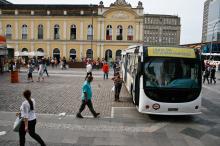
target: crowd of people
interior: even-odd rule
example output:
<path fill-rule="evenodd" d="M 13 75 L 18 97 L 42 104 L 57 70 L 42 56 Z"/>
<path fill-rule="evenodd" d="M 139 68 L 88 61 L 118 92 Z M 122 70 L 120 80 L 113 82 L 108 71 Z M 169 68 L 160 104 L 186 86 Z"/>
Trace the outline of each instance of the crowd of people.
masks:
<path fill-rule="evenodd" d="M 208 84 L 212 84 L 212 83 L 216 84 L 216 79 L 215 75 L 216 71 L 216 66 L 214 65 L 212 65 L 207 62 L 205 65 L 205 69 L 203 73 L 203 82 L 204 84 L 206 80 Z"/>

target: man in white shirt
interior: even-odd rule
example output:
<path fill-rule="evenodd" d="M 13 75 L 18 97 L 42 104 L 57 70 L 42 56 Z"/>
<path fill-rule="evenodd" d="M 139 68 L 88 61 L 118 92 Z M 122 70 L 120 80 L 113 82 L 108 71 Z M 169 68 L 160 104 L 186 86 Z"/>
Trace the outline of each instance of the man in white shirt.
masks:
<path fill-rule="evenodd" d="M 91 61 L 89 61 L 86 66 L 86 70 L 87 74 L 85 80 L 86 80 L 88 76 L 92 76 L 92 66 L 90 62 Z"/>

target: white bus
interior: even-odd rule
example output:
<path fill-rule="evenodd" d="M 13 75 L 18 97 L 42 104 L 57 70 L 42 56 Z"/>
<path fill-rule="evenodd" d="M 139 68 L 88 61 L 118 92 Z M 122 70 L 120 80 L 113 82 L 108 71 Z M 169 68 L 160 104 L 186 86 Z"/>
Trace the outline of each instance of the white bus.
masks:
<path fill-rule="evenodd" d="M 122 77 L 127 89 L 133 97 L 133 101 L 137 108 L 139 112 L 144 113 L 150 114 L 169 115 L 187 115 L 200 114 L 201 102 L 201 98 L 200 94 L 202 87 L 202 83 L 201 62 L 200 55 L 194 49 L 186 48 L 153 47 L 149 47 L 141 45 L 136 45 L 128 48 L 122 52 Z"/>

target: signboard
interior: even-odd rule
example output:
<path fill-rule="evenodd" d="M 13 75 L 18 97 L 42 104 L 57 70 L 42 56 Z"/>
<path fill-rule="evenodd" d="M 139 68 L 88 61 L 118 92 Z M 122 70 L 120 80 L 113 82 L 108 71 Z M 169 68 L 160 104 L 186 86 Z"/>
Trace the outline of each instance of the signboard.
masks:
<path fill-rule="evenodd" d="M 162 57 L 172 57 L 187 58 L 196 58 L 195 52 L 194 49 L 188 48 L 180 48 L 164 47 L 148 47 L 148 56 L 153 56 L 157 57 L 155 56 Z"/>
<path fill-rule="evenodd" d="M 7 55 L 6 41 L 6 38 L 5 37 L 0 35 L 0 55 L 5 56 L 3 55 Z"/>

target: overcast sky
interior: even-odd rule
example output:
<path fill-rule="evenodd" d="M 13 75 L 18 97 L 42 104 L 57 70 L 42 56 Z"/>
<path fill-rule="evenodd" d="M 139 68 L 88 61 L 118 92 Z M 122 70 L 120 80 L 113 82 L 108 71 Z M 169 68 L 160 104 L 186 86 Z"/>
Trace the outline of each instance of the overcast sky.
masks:
<path fill-rule="evenodd" d="M 154 14 L 160 14 L 177 15 L 182 18 L 181 19 L 181 44 L 183 44 L 196 43 L 201 42 L 202 32 L 203 9 L 204 1 L 206 0 L 141 0 L 144 6 L 144 11 L 145 13 Z M 7 0 L 9 1 L 16 4 L 99 4 L 100 0 Z M 125 1 L 129 3 L 133 6 L 131 7 L 136 7 L 138 3 L 138 0 L 127 0 Z M 116 1 L 117 0 L 102 0 L 104 2 L 104 6 L 107 7 L 112 3 Z"/>

